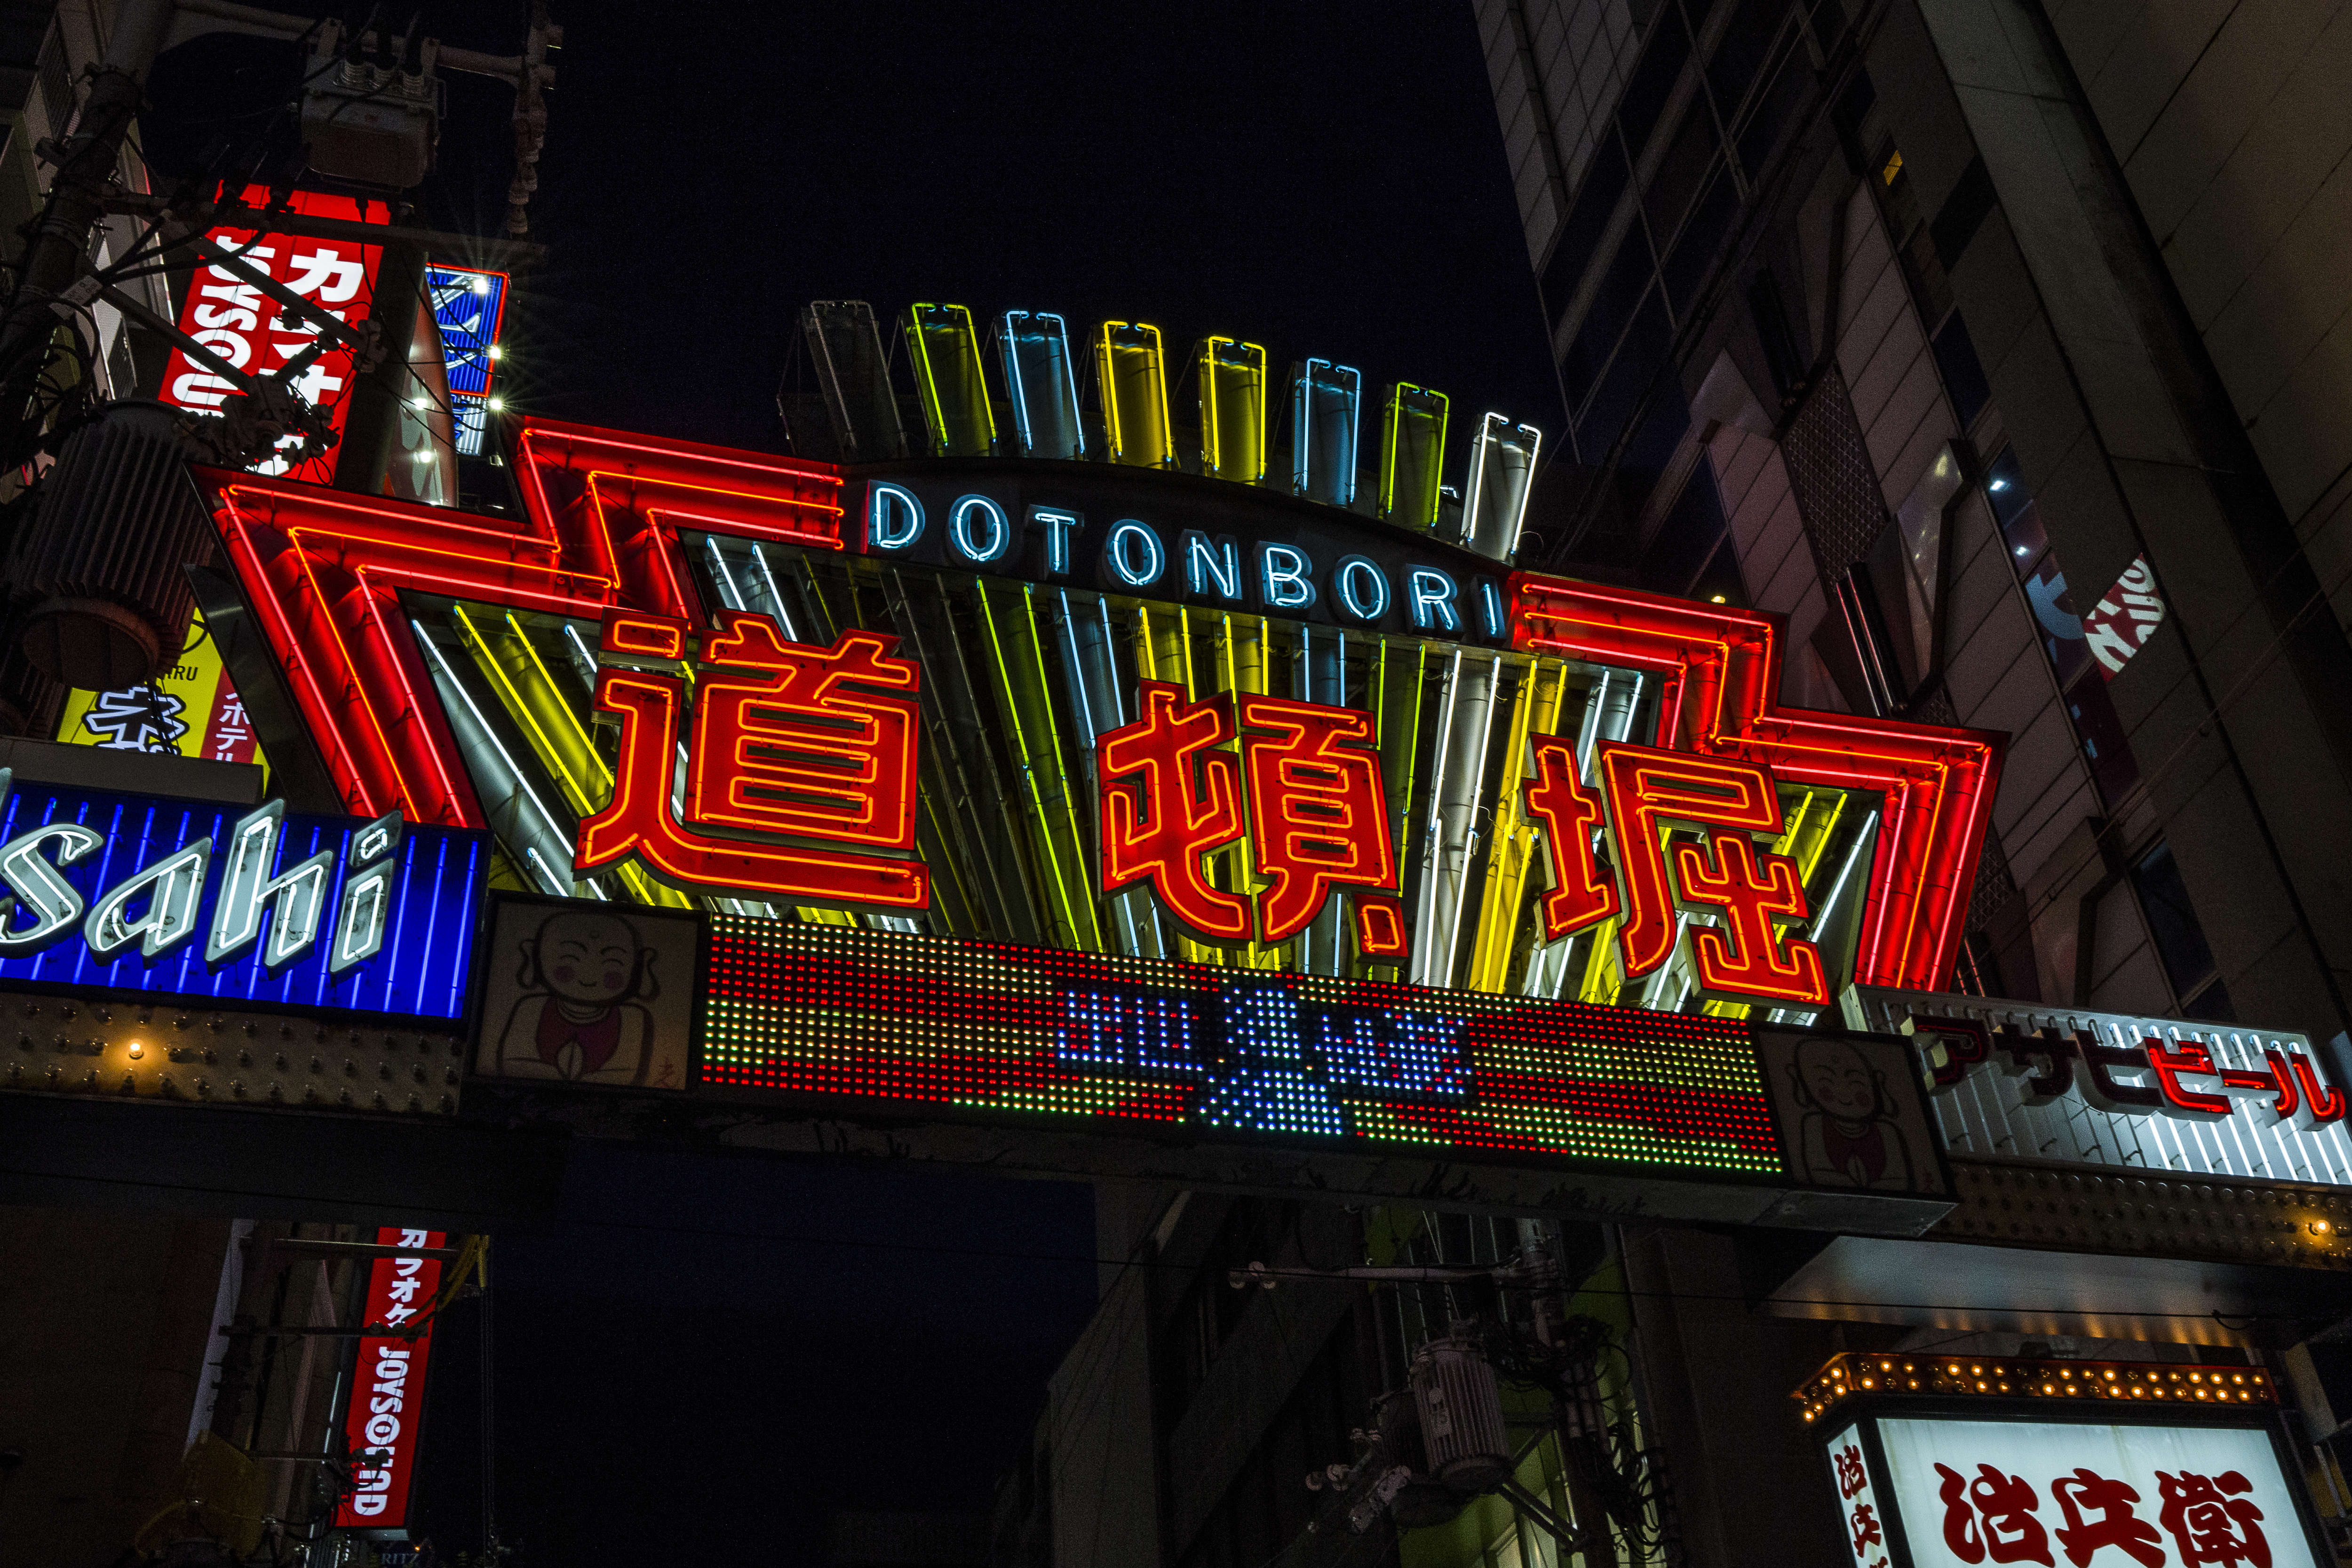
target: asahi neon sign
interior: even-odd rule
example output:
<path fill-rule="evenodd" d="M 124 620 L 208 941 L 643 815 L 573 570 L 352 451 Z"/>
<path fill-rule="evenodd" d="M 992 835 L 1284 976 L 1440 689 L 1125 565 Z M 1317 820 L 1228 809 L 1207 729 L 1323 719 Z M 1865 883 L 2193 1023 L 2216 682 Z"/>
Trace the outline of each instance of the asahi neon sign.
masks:
<path fill-rule="evenodd" d="M 387 814 L 357 832 L 331 923 L 330 895 L 341 854 L 326 848 L 275 871 L 285 820 L 285 803 L 274 800 L 233 823 L 217 847 L 209 834 L 89 896 L 63 873 L 84 866 L 108 847 L 109 837 L 82 821 L 47 821 L 0 842 L 0 879 L 10 891 L 0 899 L 0 959 L 35 955 L 78 934 L 102 963 L 135 952 L 151 965 L 202 935 L 205 963 L 222 965 L 259 947 L 264 966 L 274 971 L 302 959 L 327 939 L 329 972 L 340 975 L 382 951 L 390 924 L 403 825 L 398 814 Z M 217 849 L 221 866 L 209 922 L 200 918 Z M 15 787 L 12 769 L 0 768 L 0 805 Z"/>

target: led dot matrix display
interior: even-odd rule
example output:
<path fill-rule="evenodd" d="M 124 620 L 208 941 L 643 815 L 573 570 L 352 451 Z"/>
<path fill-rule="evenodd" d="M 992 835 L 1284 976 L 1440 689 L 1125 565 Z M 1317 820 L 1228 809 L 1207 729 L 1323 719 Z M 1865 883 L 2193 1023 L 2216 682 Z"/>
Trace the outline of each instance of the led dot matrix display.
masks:
<path fill-rule="evenodd" d="M 1087 1120 L 1108 1131 L 1122 1124 L 1227 1137 L 1328 1138 L 1767 1176 L 1784 1171 L 1748 1026 L 1736 1020 L 911 935 L 721 913 L 711 918 L 698 1074 L 706 1086 L 806 1103 L 832 1099 L 908 1111 L 929 1108 Z"/>

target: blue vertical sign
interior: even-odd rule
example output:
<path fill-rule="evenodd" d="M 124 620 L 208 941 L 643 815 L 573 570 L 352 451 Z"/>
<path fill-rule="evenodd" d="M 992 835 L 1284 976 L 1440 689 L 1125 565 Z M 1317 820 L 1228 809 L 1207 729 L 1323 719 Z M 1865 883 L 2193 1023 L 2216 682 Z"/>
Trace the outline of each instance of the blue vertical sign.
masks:
<path fill-rule="evenodd" d="M 509 279 L 504 273 L 434 265 L 426 267 L 426 289 L 444 350 L 446 377 L 452 396 L 457 450 L 467 456 L 479 455 L 482 447 L 490 389 L 499 357 L 499 336 Z"/>

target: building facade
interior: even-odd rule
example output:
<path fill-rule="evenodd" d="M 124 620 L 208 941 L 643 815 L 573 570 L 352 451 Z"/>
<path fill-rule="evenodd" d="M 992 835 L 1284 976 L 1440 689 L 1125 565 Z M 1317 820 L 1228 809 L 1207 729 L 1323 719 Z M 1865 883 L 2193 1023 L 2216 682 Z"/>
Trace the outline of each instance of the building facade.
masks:
<path fill-rule="evenodd" d="M 2338 168 L 2352 130 L 2336 100 L 2347 26 L 2330 9 L 1963 0 L 1481 0 L 1473 7 L 1567 409 L 1522 542 L 1521 563 L 1785 616 L 1781 696 L 1792 705 L 1953 721 L 2010 738 L 1962 951 L 1942 996 L 1851 995 L 1851 1023 L 1935 1039 L 1942 1019 L 1973 1026 L 1933 1047 L 1939 1130 L 1968 1196 L 1920 1239 L 1866 1241 L 1570 1222 L 1538 1238 L 1421 1210 L 1338 1215 L 1197 1194 L 1106 1193 L 1104 1254 L 1137 1260 L 1107 1279 L 1105 1312 L 1063 1371 L 1039 1433 L 1054 1458 L 1054 1561 L 1759 1563 L 1945 1560 L 1860 1533 L 1791 1394 L 1833 1354 L 1969 1357 L 2010 1371 L 2130 1363 L 2276 1382 L 2315 1526 L 2340 1542 L 2347 1489 L 2334 1451 L 2333 1154 L 2116 1113 L 2100 1043 L 2242 1024 L 2297 1031 L 2341 1063 L 2346 948 L 2336 851 L 2352 796 L 2346 763 L 2345 368 L 2332 241 L 2352 200 Z M 1629 1368 L 1617 1415 L 1663 1502 L 1654 1529 L 1607 1509 L 1561 1426 L 1530 1446 L 1517 1480 L 1570 1522 L 1607 1526 L 1571 1543 L 1491 1492 L 1446 1522 L 1355 1537 L 1303 1485 L 1410 1375 L 1381 1350 L 1431 1285 L 1363 1281 L 1225 1290 L 1245 1260 L 1309 1272 L 1391 1262 L 1402 1232 L 1416 1266 L 1486 1264 L 1541 1241 Z M 1159 1450 L 1102 1428 L 1110 1405 L 1151 1409 Z M 2064 1068 L 2020 1044 L 2037 1031 L 2078 1043 Z M 1026 1475 L 1033 1540 L 1042 1461 Z"/>
<path fill-rule="evenodd" d="M 1790 689 L 1855 710 L 1943 715 L 2011 734 L 1991 854 L 1973 899 L 1968 985 L 1988 994 L 2282 1024 L 2327 1037 L 2346 1026 L 2331 845 L 2348 796 L 2336 734 L 2344 643 L 2334 526 L 2345 437 L 2334 427 L 2326 268 L 2313 248 L 2343 197 L 2326 181 L 2331 131 L 2310 122 L 2332 37 L 2316 18 L 2205 22 L 2164 7 L 1830 4 L 1811 5 L 1479 5 L 1477 16 L 1586 487 L 1570 527 L 1604 534 L 1608 502 L 1634 514 L 1635 567 L 1654 585 L 1719 584 L 1789 619 Z"/>

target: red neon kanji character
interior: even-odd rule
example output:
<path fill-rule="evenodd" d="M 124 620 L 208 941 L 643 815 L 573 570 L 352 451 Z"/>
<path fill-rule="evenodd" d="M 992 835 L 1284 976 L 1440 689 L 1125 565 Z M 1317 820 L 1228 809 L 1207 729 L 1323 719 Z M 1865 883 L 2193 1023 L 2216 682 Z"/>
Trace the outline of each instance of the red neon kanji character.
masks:
<path fill-rule="evenodd" d="M 1850 1442 L 1832 1456 L 1834 1473 L 1842 1499 L 1852 1499 L 1867 1488 L 1868 1480 L 1864 1458 L 1857 1445 Z"/>
<path fill-rule="evenodd" d="M 723 611 L 719 633 L 704 639 L 700 657 L 707 668 L 697 689 L 695 737 L 688 773 L 687 816 L 694 822 L 907 852 L 914 848 L 918 666 L 888 656 L 897 639 L 870 632 L 845 631 L 829 650 L 784 642 L 769 616 Z"/>
<path fill-rule="evenodd" d="M 1874 1518 L 1874 1510 L 1870 1503 L 1856 1504 L 1848 1521 L 1854 1552 L 1859 1558 L 1870 1545 L 1884 1543 L 1884 1537 L 1880 1522 Z"/>
<path fill-rule="evenodd" d="M 1779 837 L 1784 821 L 1770 772 L 1755 763 L 1604 742 L 1595 752 L 1618 847 L 1628 910 L 1618 938 L 1623 971 L 1629 980 L 1652 973 L 1666 962 L 1675 945 L 1677 923 L 1661 832 L 1669 821 Z M 1714 870 L 1703 858 L 1676 857 L 1680 873 L 1686 859 L 1706 874 L 1685 892 L 1700 901 L 1718 902 L 1733 911 L 1735 935 L 1742 925 L 1769 932 L 1769 916 L 1788 904 L 1796 869 L 1790 866 L 1785 888 L 1777 870 L 1761 879 L 1752 860 L 1728 865 L 1718 847 Z M 1817 952 L 1808 942 L 1744 941 L 1737 963 L 1719 932 L 1713 943 L 1694 951 L 1712 954 L 1717 972 L 1730 980 L 1741 979 L 1754 967 L 1758 980 L 1775 985 L 1762 994 L 1795 998 L 1799 981 L 1812 984 L 1802 999 L 1824 1005 L 1828 998 Z M 1811 952 L 1811 968 L 1797 953 Z"/>
<path fill-rule="evenodd" d="M 622 733 L 611 801 L 583 826 L 574 867 L 582 873 L 635 856 L 655 875 L 676 885 L 790 901 L 910 910 L 929 905 L 928 867 L 901 856 L 913 847 L 917 666 L 891 656 L 897 638 L 861 630 L 845 631 L 829 647 L 783 643 L 768 618 L 730 612 L 705 647 L 706 657 L 765 671 L 751 679 L 722 671 L 703 678 L 686 822 L 676 816 L 671 800 L 687 688 L 677 675 L 619 668 L 603 669 L 594 692 L 598 709 L 619 715 Z M 697 834 L 688 824 L 714 823 L 799 837 L 804 842 L 788 847 Z M 606 618 L 605 647 L 637 654 L 647 628 L 617 613 Z"/>
<path fill-rule="evenodd" d="M 2158 1470 L 2161 1525 L 2174 1537 L 2181 1553 L 2183 1568 L 2270 1568 L 2273 1555 L 2258 1522 L 2265 1516 L 2245 1494 L 2252 1485 L 2242 1473 L 2231 1469 L 2215 1478 L 2184 1471 L 2177 1475 Z"/>
<path fill-rule="evenodd" d="M 1367 894 L 1356 897 L 1353 910 L 1355 932 L 1359 955 L 1368 959 L 1402 958 L 1409 953 L 1409 936 L 1401 900 L 1393 896 Z"/>
<path fill-rule="evenodd" d="M 1139 685 L 1139 719 L 1102 736 L 1099 748 L 1103 891 L 1112 893 L 1138 880 L 1149 880 L 1158 897 L 1177 919 L 1203 937 L 1230 943 L 1248 941 L 1254 929 L 1248 899 L 1212 886 L 1202 865 L 1204 853 L 1239 839 L 1244 832 L 1238 758 L 1218 748 L 1234 740 L 1236 732 L 1230 699 L 1187 703 L 1182 688 L 1149 680 Z"/>
<path fill-rule="evenodd" d="M 2007 1475 L 1989 1464 L 1981 1464 L 1973 1481 L 1938 1462 L 1935 1468 L 1943 1479 L 1938 1495 L 1946 1509 L 1942 1530 L 1946 1546 L 1966 1563 L 2032 1562 L 2055 1568 L 2043 1525 L 2035 1518 L 2040 1498 L 2022 1477 Z"/>
<path fill-rule="evenodd" d="M 1580 781 L 1574 745 L 1566 738 L 1547 736 L 1535 739 L 1532 749 L 1535 774 L 1523 787 L 1526 809 L 1544 826 L 1550 887 L 1540 901 L 1544 941 L 1556 942 L 1618 913 L 1622 900 L 1614 878 L 1594 851 L 1594 837 L 1602 824 L 1602 804 L 1599 795 Z"/>
<path fill-rule="evenodd" d="M 2054 1532 L 2074 1568 L 2086 1568 L 2100 1547 L 2114 1546 L 2148 1568 L 2158 1568 L 2166 1560 L 2156 1528 L 2135 1514 L 2140 1493 L 2123 1481 L 2104 1478 L 2081 1466 L 2071 1474 L 2052 1480 L 2050 1489 L 2067 1521 Z M 2085 1510 L 2097 1510 L 2099 1518 L 2085 1520 Z"/>
<path fill-rule="evenodd" d="M 1268 884 L 1259 897 L 1260 942 L 1270 945 L 1286 940 L 1313 923 L 1334 889 L 1347 887 L 1376 891 L 1393 890 L 1397 868 L 1381 784 L 1372 716 L 1359 710 L 1261 695 L 1243 695 L 1238 702 L 1252 822 L 1251 844 L 1254 870 Z"/>
<path fill-rule="evenodd" d="M 1752 841 L 1741 831 L 1717 828 L 1707 834 L 1706 847 L 1683 842 L 1674 846 L 1675 872 L 1685 901 L 1721 907 L 1723 928 L 1696 930 L 1692 941 L 1700 990 L 1769 997 L 1802 1005 L 1825 1005 L 1830 996 L 1821 957 L 1812 943 L 1796 939 L 1783 942 L 1774 927 L 1774 916 L 1800 921 L 1810 913 L 1796 861 L 1781 855 L 1759 855 Z"/>

